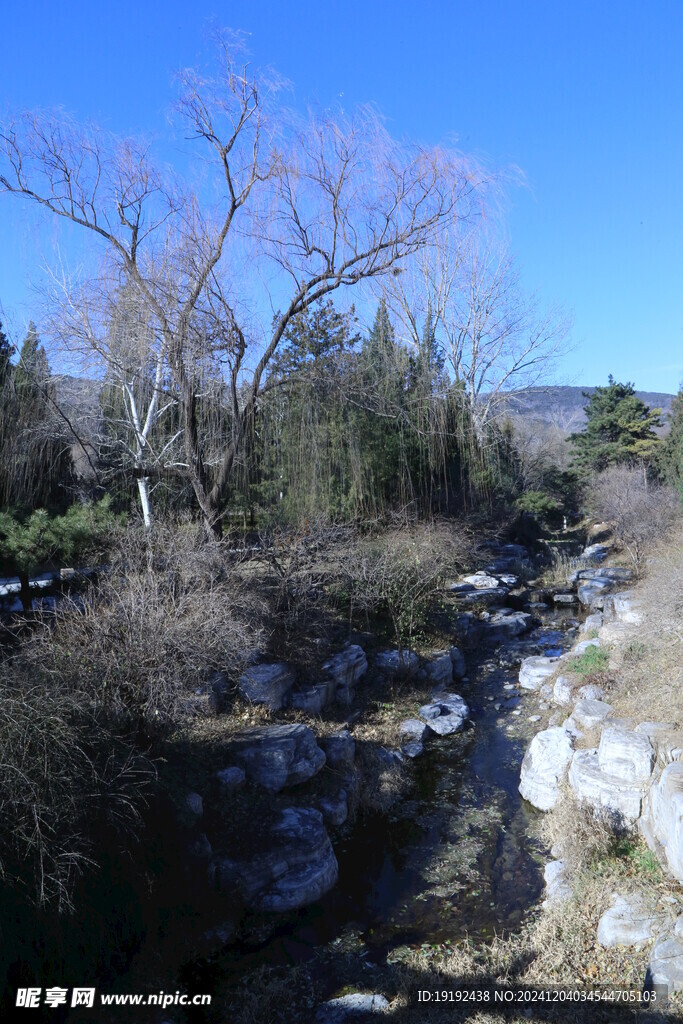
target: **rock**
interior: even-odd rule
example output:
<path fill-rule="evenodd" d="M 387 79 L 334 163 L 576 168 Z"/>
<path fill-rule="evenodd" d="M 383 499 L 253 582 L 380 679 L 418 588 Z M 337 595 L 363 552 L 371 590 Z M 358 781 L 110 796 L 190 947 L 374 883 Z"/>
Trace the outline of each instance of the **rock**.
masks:
<path fill-rule="evenodd" d="M 617 620 L 623 623 L 637 625 L 642 623 L 643 619 L 643 614 L 639 600 L 636 597 L 632 592 L 625 591 L 614 595 L 614 610 Z"/>
<path fill-rule="evenodd" d="M 572 713 L 571 717 L 580 728 L 591 729 L 599 727 L 603 722 L 612 712 L 612 706 L 597 699 L 584 698 L 577 703 Z"/>
<path fill-rule="evenodd" d="M 623 897 L 619 895 L 613 895 L 612 906 L 601 916 L 597 931 L 597 942 L 604 947 L 609 948 L 619 945 L 629 946 L 649 941 L 666 921 L 666 914 L 654 913 L 650 903 L 638 896 Z"/>
<path fill-rule="evenodd" d="M 483 637 L 489 641 L 502 641 L 508 638 L 515 637 L 529 630 L 533 624 L 533 616 L 526 612 L 504 609 L 492 615 L 483 626 Z"/>
<path fill-rule="evenodd" d="M 375 1014 L 382 1013 L 389 1007 L 388 1000 L 382 995 L 371 993 L 352 993 L 329 1001 L 320 1005 L 316 1011 L 315 1024 L 340 1024 L 358 1015 L 371 1013 Z"/>
<path fill-rule="evenodd" d="M 578 600 L 577 594 L 571 593 L 556 593 L 553 597 L 553 602 L 556 604 L 560 604 L 567 605 L 576 603 Z"/>
<path fill-rule="evenodd" d="M 683 916 L 679 916 L 677 920 L 667 928 L 658 936 L 651 952 L 647 974 L 646 985 L 664 987 L 668 994 L 678 991 L 683 991 Z"/>
<path fill-rule="evenodd" d="M 552 696 L 555 703 L 562 705 L 567 705 L 571 702 L 573 694 L 573 680 L 566 676 L 561 675 L 557 678 L 552 692 Z"/>
<path fill-rule="evenodd" d="M 573 743 L 568 731 L 559 727 L 551 727 L 536 734 L 529 745 L 522 763 L 519 790 L 523 798 L 541 810 L 547 811 L 554 807 L 559 795 L 559 787 L 573 755 Z"/>
<path fill-rule="evenodd" d="M 507 543 L 501 547 L 500 552 L 501 556 L 521 561 L 528 559 L 528 551 L 523 545 L 512 543 Z"/>
<path fill-rule="evenodd" d="M 189 792 L 185 798 L 185 809 L 192 815 L 196 817 L 201 817 L 203 814 L 203 800 L 200 794 L 193 792 Z"/>
<path fill-rule="evenodd" d="M 355 741 L 347 730 L 343 730 L 338 733 L 326 736 L 319 740 L 320 745 L 325 753 L 329 767 L 336 770 L 349 768 L 353 766 L 355 757 Z"/>
<path fill-rule="evenodd" d="M 642 722 L 635 726 L 634 732 L 646 735 L 654 748 L 659 762 L 664 765 L 683 759 L 683 733 L 677 730 L 673 723 L 657 722 Z"/>
<path fill-rule="evenodd" d="M 335 699 L 336 685 L 333 680 L 325 681 L 303 690 L 293 691 L 290 695 L 289 703 L 294 708 L 312 715 L 317 715 L 330 703 Z"/>
<path fill-rule="evenodd" d="M 246 778 L 245 771 L 241 768 L 237 766 L 231 766 L 216 773 L 218 779 L 223 787 L 229 790 L 235 789 L 244 784 Z"/>
<path fill-rule="evenodd" d="M 497 577 L 500 583 L 508 587 L 512 588 L 516 586 L 518 582 L 518 576 L 510 573 L 497 573 Z M 495 572 L 495 569 L 490 569 L 491 572 Z"/>
<path fill-rule="evenodd" d="M 599 749 L 580 750 L 574 755 L 569 772 L 569 782 L 578 800 L 587 803 L 597 809 L 604 808 L 632 822 L 637 821 L 641 814 L 643 801 L 648 788 L 654 753 L 648 739 L 631 732 L 621 726 L 608 725 L 603 728 Z"/>
<path fill-rule="evenodd" d="M 597 611 L 588 615 L 581 627 L 581 632 L 587 633 L 601 628 L 603 624 L 603 617 L 602 612 Z"/>
<path fill-rule="evenodd" d="M 587 684 L 580 687 L 578 693 L 581 699 L 601 700 L 604 696 L 604 692 L 602 688 L 596 684 Z"/>
<path fill-rule="evenodd" d="M 417 719 L 409 719 L 403 721 L 400 726 L 400 733 L 402 737 L 406 737 L 412 740 L 419 742 L 423 740 L 428 730 L 427 726 L 424 722 Z"/>
<path fill-rule="evenodd" d="M 295 673 L 286 663 L 273 663 L 271 664 L 261 664 L 250 667 L 240 678 L 238 685 L 239 692 L 245 699 L 255 704 L 264 704 L 272 710 L 280 710 L 284 704 L 285 697 L 293 687 L 295 680 Z"/>
<path fill-rule="evenodd" d="M 419 664 L 419 658 L 414 652 L 393 650 L 388 650 L 377 654 L 375 658 L 375 664 L 377 668 L 391 678 L 401 674 L 408 674 L 416 671 Z"/>
<path fill-rule="evenodd" d="M 522 688 L 529 690 L 538 690 L 544 681 L 549 677 L 554 674 L 559 659 L 555 657 L 551 658 L 547 658 L 543 656 L 533 656 L 523 660 L 520 669 L 519 678 L 519 682 Z"/>
<path fill-rule="evenodd" d="M 266 852 L 252 857 L 248 862 L 235 862 L 225 858 L 216 860 L 216 878 L 219 889 L 228 891 L 237 889 L 250 909 L 271 912 L 291 911 L 316 901 L 336 883 L 338 875 L 338 865 L 320 812 L 312 808 L 289 807 L 281 812 L 265 838 Z"/>
<path fill-rule="evenodd" d="M 683 761 L 677 761 L 665 767 L 659 780 L 651 787 L 647 808 L 647 828 L 643 830 L 648 843 L 662 858 L 668 869 L 679 882 L 683 882 Z"/>
<path fill-rule="evenodd" d="M 499 580 L 483 571 L 480 571 L 470 576 L 463 577 L 463 582 L 469 584 L 476 589 L 491 589 L 499 587 Z"/>
<path fill-rule="evenodd" d="M 547 864 L 544 870 L 544 877 L 546 889 L 546 897 L 543 903 L 544 907 L 554 903 L 564 902 L 572 896 L 572 889 L 566 878 L 567 868 L 567 862 L 562 859 L 557 859 Z"/>
<path fill-rule="evenodd" d="M 611 588 L 612 584 L 609 580 L 601 579 L 593 579 L 580 584 L 577 591 L 578 600 L 583 605 L 592 608 L 597 607 L 600 601 Z"/>
<path fill-rule="evenodd" d="M 188 853 L 193 859 L 207 862 L 211 859 L 213 852 L 212 848 L 207 836 L 202 832 L 188 845 Z"/>
<path fill-rule="evenodd" d="M 573 646 L 570 651 L 568 651 L 564 657 L 570 659 L 580 657 L 591 647 L 601 648 L 601 644 L 600 640 L 596 638 L 583 640 Z"/>
<path fill-rule="evenodd" d="M 533 715 L 528 718 L 529 723 L 535 723 L 541 720 L 541 716 L 539 715 Z"/>
<path fill-rule="evenodd" d="M 403 744 L 400 751 L 408 758 L 413 759 L 421 755 L 424 751 L 423 743 L 419 741 L 410 741 Z"/>
<path fill-rule="evenodd" d="M 348 795 L 345 789 L 341 788 L 335 797 L 327 797 L 321 798 L 319 806 L 325 820 L 334 826 L 338 827 L 345 823 L 348 817 Z"/>
<path fill-rule="evenodd" d="M 453 671 L 453 675 L 455 679 L 461 679 L 466 673 L 466 666 L 464 657 L 459 648 L 455 646 L 451 646 L 449 654 L 450 653 Z"/>
<path fill-rule="evenodd" d="M 612 543 L 595 543 L 586 547 L 582 553 L 581 557 L 587 561 L 599 562 L 604 560 L 608 555 L 612 548 Z"/>
<path fill-rule="evenodd" d="M 469 714 L 469 710 L 464 700 L 458 694 L 445 693 L 434 693 L 432 702 L 421 707 L 417 713 L 427 722 L 428 728 L 438 735 L 449 735 L 461 730 Z"/>
<path fill-rule="evenodd" d="M 598 753 L 598 762 L 602 771 L 628 783 L 645 783 L 649 781 L 655 762 L 654 751 L 648 737 L 617 725 L 607 725 L 603 728 Z"/>
<path fill-rule="evenodd" d="M 494 587 L 490 588 L 477 588 L 466 594 L 462 595 L 462 601 L 473 604 L 490 604 L 499 603 L 506 599 L 507 595 L 507 590 L 502 587 Z"/>
<path fill-rule="evenodd" d="M 256 728 L 247 731 L 236 738 L 232 746 L 233 756 L 243 767 L 249 780 L 275 792 L 308 780 L 320 771 L 326 760 L 325 754 L 316 743 L 316 737 L 310 728 L 299 723 Z"/>
<path fill-rule="evenodd" d="M 624 644 L 631 636 L 633 631 L 633 627 L 623 622 L 607 622 L 599 629 L 599 638 L 603 644 L 614 645 Z"/>
<path fill-rule="evenodd" d="M 453 680 L 453 665 L 449 651 L 442 651 L 434 654 L 431 659 L 425 666 L 427 677 L 434 685 L 443 686 L 447 686 L 451 684 Z"/>
<path fill-rule="evenodd" d="M 341 703 L 347 705 L 352 702 L 356 684 L 363 675 L 367 672 L 368 664 L 365 653 L 360 645 L 350 645 L 323 664 L 322 668 L 336 683 L 335 698 Z"/>
<path fill-rule="evenodd" d="M 457 595 L 462 595 L 470 593 L 475 589 L 473 585 L 469 583 L 457 582 L 450 582 L 446 584 L 446 590 Z"/>

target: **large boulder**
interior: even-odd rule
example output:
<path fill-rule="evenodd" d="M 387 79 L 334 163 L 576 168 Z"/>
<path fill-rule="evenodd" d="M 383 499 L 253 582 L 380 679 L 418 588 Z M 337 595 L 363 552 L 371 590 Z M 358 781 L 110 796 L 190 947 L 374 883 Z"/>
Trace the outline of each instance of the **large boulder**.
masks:
<path fill-rule="evenodd" d="M 338 702 L 349 705 L 352 701 L 356 685 L 360 678 L 367 672 L 368 666 L 367 658 L 362 648 L 358 645 L 350 645 L 323 664 L 323 669 L 334 681 L 336 685 L 335 695 Z"/>
<path fill-rule="evenodd" d="M 456 694 L 445 692 L 432 694 L 432 701 L 419 709 L 418 714 L 426 723 L 430 730 L 440 736 L 453 734 L 461 730 L 469 715 L 469 709 L 462 697 Z"/>
<path fill-rule="evenodd" d="M 534 619 L 531 614 L 521 611 L 514 611 L 510 609 L 504 609 L 491 615 L 487 621 L 481 623 L 482 636 L 486 640 L 493 642 L 499 642 L 516 637 L 532 628 Z"/>
<path fill-rule="evenodd" d="M 536 734 L 530 744 L 522 763 L 519 790 L 523 798 L 541 810 L 548 811 L 554 807 L 559 797 L 559 788 L 573 755 L 573 742 L 569 733 L 561 727 L 552 727 Z"/>
<path fill-rule="evenodd" d="M 413 652 L 406 650 L 399 651 L 395 649 L 378 653 L 375 657 L 375 664 L 377 668 L 388 677 L 394 677 L 403 674 L 407 674 L 414 673 L 419 668 L 419 657 Z"/>
<path fill-rule="evenodd" d="M 534 691 L 540 689 L 541 685 L 555 672 L 559 659 L 556 657 L 534 656 L 522 660 L 519 675 L 519 681 L 521 688 Z"/>
<path fill-rule="evenodd" d="M 615 894 L 612 899 L 612 905 L 600 918 L 597 931 L 597 942 L 607 948 L 619 945 L 629 946 L 649 941 L 666 921 L 666 914 L 654 912 L 651 902 L 637 895 L 625 897 Z"/>
<path fill-rule="evenodd" d="M 578 750 L 570 765 L 569 782 L 578 800 L 598 809 L 605 809 L 630 822 L 640 819 L 654 764 L 654 752 L 647 738 L 618 725 L 608 725 L 603 728 L 599 749 Z"/>
<path fill-rule="evenodd" d="M 613 544 L 609 543 L 594 543 L 586 547 L 583 551 L 581 556 L 583 560 L 590 562 L 598 563 L 605 560 L 612 549 Z"/>
<path fill-rule="evenodd" d="M 649 844 L 661 857 L 670 871 L 679 882 L 683 882 L 683 762 L 676 761 L 665 767 L 659 780 L 650 789 L 642 830 Z"/>
<path fill-rule="evenodd" d="M 658 936 L 651 952 L 647 975 L 647 983 L 651 986 L 664 987 L 668 994 L 683 990 L 683 914 Z"/>
<path fill-rule="evenodd" d="M 264 852 L 251 857 L 247 862 L 218 857 L 215 863 L 217 886 L 224 891 L 237 891 L 251 910 L 277 912 L 291 911 L 316 901 L 337 883 L 338 865 L 320 812 L 312 808 L 290 807 L 282 811 L 263 839 Z"/>
<path fill-rule="evenodd" d="M 254 728 L 241 734 L 232 743 L 231 752 L 233 757 L 245 770 L 248 780 L 274 792 L 306 781 L 318 773 L 325 763 L 325 754 L 317 744 L 315 734 L 305 725 L 297 723 Z"/>
<path fill-rule="evenodd" d="M 278 710 L 283 707 L 286 696 L 293 687 L 295 680 L 295 674 L 292 668 L 284 663 L 254 664 L 240 678 L 238 684 L 238 690 L 245 699 L 255 704 L 264 704 L 272 710 Z"/>
<path fill-rule="evenodd" d="M 449 651 L 443 651 L 434 653 L 424 667 L 428 678 L 433 685 L 441 687 L 447 686 L 451 684 L 453 680 L 453 663 Z"/>
<path fill-rule="evenodd" d="M 598 753 L 598 760 L 601 770 L 607 774 L 629 783 L 645 784 L 649 782 L 655 764 L 655 753 L 647 736 L 627 729 L 622 726 L 607 724 L 602 731 Z"/>
<path fill-rule="evenodd" d="M 319 742 L 326 756 L 329 768 L 336 770 L 343 770 L 353 767 L 355 756 L 355 742 L 348 730 L 341 730 L 340 732 L 321 738 Z"/>
<path fill-rule="evenodd" d="M 580 729 L 594 729 L 600 727 L 605 720 L 612 712 L 612 706 L 598 699 L 582 698 L 575 706 L 571 716 L 572 720 Z"/>
<path fill-rule="evenodd" d="M 640 602 L 632 592 L 625 591 L 614 595 L 613 604 L 615 614 L 618 621 L 632 625 L 637 625 L 642 623 L 643 619 L 643 614 Z"/>
<path fill-rule="evenodd" d="M 597 608 L 605 594 L 611 589 L 612 585 L 609 580 L 601 579 L 591 579 L 579 584 L 577 594 L 579 602 L 583 605 L 592 608 Z"/>
<path fill-rule="evenodd" d="M 296 690 L 290 694 L 289 703 L 292 707 L 311 715 L 317 715 L 335 698 L 336 686 L 333 680 L 327 680 L 306 689 Z"/>

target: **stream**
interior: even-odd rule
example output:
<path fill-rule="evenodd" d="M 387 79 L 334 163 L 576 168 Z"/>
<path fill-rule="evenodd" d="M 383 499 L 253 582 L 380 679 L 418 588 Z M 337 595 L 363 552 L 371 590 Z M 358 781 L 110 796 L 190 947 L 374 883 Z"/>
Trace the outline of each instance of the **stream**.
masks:
<path fill-rule="evenodd" d="M 518 791 L 521 760 L 538 725 L 530 722 L 518 684 L 519 660 L 533 654 L 557 655 L 572 645 L 578 623 L 570 609 L 543 610 L 543 623 L 522 637 L 495 648 L 482 647 L 468 656 L 468 683 L 453 684 L 469 704 L 473 729 L 434 741 L 412 765 L 415 787 L 391 815 L 366 814 L 334 848 L 339 864 L 339 884 L 319 902 L 278 919 L 276 928 L 260 941 L 256 936 L 227 948 L 189 973 L 196 979 L 220 976 L 227 983 L 263 963 L 284 968 L 307 962 L 336 947 L 363 958 L 363 964 L 391 962 L 401 947 L 453 942 L 465 937 L 481 942 L 519 928 L 527 911 L 541 898 L 545 853 L 529 833 L 537 812 L 522 800 Z"/>

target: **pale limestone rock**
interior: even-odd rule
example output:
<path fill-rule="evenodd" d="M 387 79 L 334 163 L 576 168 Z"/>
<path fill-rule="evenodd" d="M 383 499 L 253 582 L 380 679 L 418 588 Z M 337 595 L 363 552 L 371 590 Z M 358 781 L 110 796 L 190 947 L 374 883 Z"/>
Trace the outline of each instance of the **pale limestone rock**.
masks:
<path fill-rule="evenodd" d="M 649 941 L 664 924 L 667 916 L 663 913 L 655 913 L 650 902 L 638 896 L 627 896 L 613 895 L 612 906 L 601 916 L 597 931 L 597 941 L 604 947 L 609 948 L 619 945 L 629 946 Z"/>
<path fill-rule="evenodd" d="M 520 686 L 525 689 L 534 691 L 540 688 L 544 681 L 554 674 L 559 658 L 549 658 L 542 656 L 533 656 L 523 660 L 520 668 L 519 677 Z"/>
<path fill-rule="evenodd" d="M 528 748 L 522 763 L 519 790 L 522 796 L 540 810 L 547 811 L 554 807 L 559 795 L 559 788 L 573 755 L 573 740 L 565 728 L 551 727 L 536 734 Z"/>

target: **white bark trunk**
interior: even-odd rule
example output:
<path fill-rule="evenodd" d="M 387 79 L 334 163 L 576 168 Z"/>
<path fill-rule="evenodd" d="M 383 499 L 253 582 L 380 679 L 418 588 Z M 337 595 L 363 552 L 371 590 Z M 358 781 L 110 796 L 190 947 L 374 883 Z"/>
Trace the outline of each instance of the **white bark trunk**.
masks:
<path fill-rule="evenodd" d="M 149 477 L 142 477 L 137 479 L 144 524 L 146 529 L 150 529 L 153 521 L 150 497 L 149 492 Z"/>

